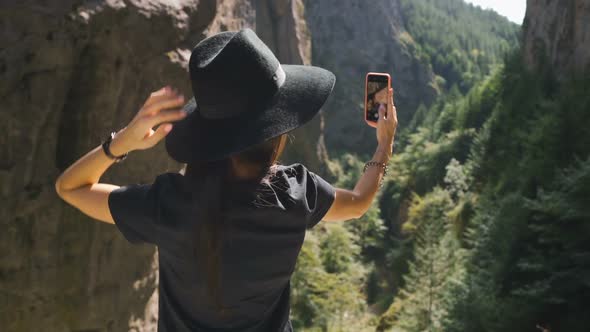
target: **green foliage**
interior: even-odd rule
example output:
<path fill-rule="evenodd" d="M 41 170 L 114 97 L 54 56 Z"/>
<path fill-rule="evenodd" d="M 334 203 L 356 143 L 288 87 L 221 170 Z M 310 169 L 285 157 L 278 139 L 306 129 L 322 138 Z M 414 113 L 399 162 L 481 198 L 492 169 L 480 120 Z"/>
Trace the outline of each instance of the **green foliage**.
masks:
<path fill-rule="evenodd" d="M 409 271 L 404 278 L 406 282 L 388 311 L 381 317 L 380 328 L 401 331 L 532 331 L 539 325 L 555 331 L 585 330 L 590 321 L 583 308 L 590 307 L 590 246 L 587 240 L 590 233 L 590 141 L 582 123 L 590 123 L 590 76 L 558 84 L 549 70 L 541 68 L 535 73 L 527 72 L 521 62 L 519 52 L 505 59 L 505 67 L 461 97 L 448 97 L 422 113 L 413 133 L 408 134 L 399 164 L 402 183 L 419 183 L 420 179 L 409 181 L 411 177 L 427 179 L 443 170 L 440 164 L 423 162 L 447 156 L 443 149 L 432 151 L 430 157 L 425 151 L 444 142 L 452 132 L 471 130 L 466 159 L 463 149 L 453 149 L 443 179 L 446 186 L 442 191 L 431 179 L 419 188 L 425 191 L 412 200 L 413 204 L 406 215 L 405 228 L 413 234 L 425 234 L 414 241 L 414 256 L 408 261 Z M 423 240 L 429 235 L 417 227 L 430 221 L 432 230 L 441 221 L 452 226 L 443 231 L 433 232 L 450 241 L 434 250 L 429 250 L 436 242 Z M 423 266 L 433 257 L 447 268 L 430 276 Z M 452 204 L 446 208 L 434 202 L 442 202 L 441 191 L 447 192 Z M 436 291 L 430 294 L 424 280 L 430 281 Z M 461 159 L 452 155 L 461 151 Z"/>
<path fill-rule="evenodd" d="M 379 254 L 378 249 L 383 247 L 384 235 L 385 229 L 384 222 L 381 218 L 381 212 L 379 207 L 374 203 L 365 214 L 361 218 L 347 222 L 345 226 L 347 230 L 354 234 L 353 239 L 354 245 L 360 247 L 363 259 L 367 263 L 375 259 Z M 362 173 L 364 163 L 355 155 L 348 153 L 341 156 L 338 160 L 332 161 L 332 172 L 336 174 L 337 180 L 334 184 L 336 187 L 352 189 L 356 184 Z"/>
<path fill-rule="evenodd" d="M 331 172 L 335 175 L 336 181 L 333 185 L 345 188 L 353 188 L 361 174 L 364 166 L 364 162 L 360 160 L 358 156 L 350 153 L 346 153 L 341 155 L 338 159 L 330 161 Z"/>
<path fill-rule="evenodd" d="M 411 34 L 418 45 L 418 57 L 427 63 L 431 63 L 435 73 L 443 77 L 448 87 L 456 85 L 464 92 L 468 91 L 475 83 L 490 72 L 493 67 L 501 62 L 503 54 L 517 45 L 519 29 L 518 25 L 512 23 L 492 11 L 484 10 L 466 4 L 461 0 L 401 0 L 402 10 L 407 31 Z"/>
<path fill-rule="evenodd" d="M 466 175 L 462 165 L 456 159 L 452 158 L 448 165 L 446 167 L 446 173 L 444 181 L 448 188 L 449 193 L 455 200 L 459 200 L 464 196 L 468 189 L 468 179 Z"/>
<path fill-rule="evenodd" d="M 454 207 L 450 192 L 437 187 L 432 191 L 422 198 L 415 194 L 407 223 L 403 227 L 414 239 L 414 255 L 409 264 L 409 272 L 404 276 L 405 283 L 403 288 L 388 311 L 383 316 L 379 326 L 382 331 L 392 327 L 400 331 L 440 331 L 446 314 L 445 290 L 452 285 L 452 276 L 459 274 L 463 271 L 460 264 L 463 254 L 454 232 L 448 213 Z"/>
<path fill-rule="evenodd" d="M 347 222 L 346 227 L 351 233 L 357 235 L 354 239 L 355 245 L 361 248 L 362 258 L 365 263 L 373 261 L 379 257 L 384 244 L 386 228 L 382 219 L 379 207 L 374 203 L 365 214 L 360 218 Z"/>
<path fill-rule="evenodd" d="M 590 245 L 588 238 L 590 231 L 590 157 L 584 161 L 576 161 L 573 166 L 561 172 L 548 190 L 540 189 L 537 197 L 527 201 L 525 206 L 531 213 L 529 228 L 532 240 L 526 242 L 525 254 L 520 257 L 517 264 L 521 277 L 518 284 L 511 293 L 541 307 L 552 308 L 554 318 L 567 317 L 590 323 L 590 318 L 586 317 L 581 308 L 587 307 L 590 302 Z M 582 324 L 563 326 L 563 329 L 573 329 Z"/>
<path fill-rule="evenodd" d="M 307 331 L 347 331 L 354 326 L 357 331 L 371 323 L 368 319 L 368 290 L 372 287 L 373 297 L 370 302 L 377 300 L 375 293 L 380 294 L 382 286 L 375 276 L 380 272 L 370 266 L 375 256 L 378 256 L 383 244 L 384 227 L 378 206 L 374 205 L 361 218 L 343 223 L 320 223 L 311 231 L 307 232 L 306 239 L 299 255 L 296 270 L 292 277 L 292 319 L 295 330 L 303 329 Z M 334 186 L 348 188 L 353 188 L 362 172 L 364 164 L 356 155 L 344 154 L 337 160 L 331 161 L 329 166 L 338 179 Z M 373 280 L 368 279 L 372 275 Z"/>
<path fill-rule="evenodd" d="M 317 238 L 310 233 L 308 233 L 297 260 L 296 269 L 291 278 L 292 289 L 291 298 L 291 316 L 292 322 L 295 328 L 309 327 L 315 324 L 319 325 L 326 322 L 319 322 L 323 313 L 321 304 L 322 290 L 318 283 L 326 273 L 323 269 L 321 260 L 319 256 L 319 246 Z"/>
<path fill-rule="evenodd" d="M 308 232 L 299 256 L 296 268 L 291 280 L 292 284 L 291 307 L 292 322 L 295 329 L 307 329 L 321 331 L 326 331 L 332 326 L 341 326 L 357 319 L 363 314 L 364 306 L 363 287 L 366 271 L 360 264 L 353 262 L 356 254 L 346 231 L 341 226 L 328 230 L 325 235 L 315 231 Z"/>
<path fill-rule="evenodd" d="M 352 235 L 340 224 L 334 224 L 325 236 L 321 244 L 321 253 L 320 253 L 325 271 L 329 273 L 343 273 L 347 272 L 359 253 L 358 248 L 351 239 Z"/>
<path fill-rule="evenodd" d="M 431 129 L 420 127 L 416 133 L 410 135 L 409 144 L 404 147 L 404 152 L 395 158 L 394 162 L 397 166 L 395 175 L 404 183 L 411 187 L 413 191 L 422 195 L 436 185 L 443 185 L 446 172 L 445 168 L 453 157 L 459 160 L 465 160 L 469 152 L 469 145 L 472 140 L 474 132 L 471 130 L 454 130 L 443 135 L 435 142 Z"/>

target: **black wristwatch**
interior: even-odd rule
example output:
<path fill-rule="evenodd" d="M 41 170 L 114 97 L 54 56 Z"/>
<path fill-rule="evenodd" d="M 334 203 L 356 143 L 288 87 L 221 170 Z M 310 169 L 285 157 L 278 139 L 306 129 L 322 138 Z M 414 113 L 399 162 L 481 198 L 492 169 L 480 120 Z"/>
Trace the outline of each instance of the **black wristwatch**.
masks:
<path fill-rule="evenodd" d="M 110 136 L 102 143 L 102 148 L 104 152 L 110 159 L 114 159 L 116 164 L 117 163 L 127 158 L 128 152 L 122 155 L 118 156 L 113 155 L 110 151 L 110 144 L 115 136 L 117 132 L 111 132 Z"/>

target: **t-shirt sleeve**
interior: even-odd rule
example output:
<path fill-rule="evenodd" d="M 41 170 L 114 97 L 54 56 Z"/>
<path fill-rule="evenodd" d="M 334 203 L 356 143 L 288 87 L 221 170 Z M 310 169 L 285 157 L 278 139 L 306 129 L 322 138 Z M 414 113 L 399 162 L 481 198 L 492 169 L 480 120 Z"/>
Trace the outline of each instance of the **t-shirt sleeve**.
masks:
<path fill-rule="evenodd" d="M 322 220 L 331 206 L 335 198 L 335 188 L 329 183 L 318 175 L 313 172 L 308 170 L 307 173 L 306 196 L 308 211 L 307 229 L 310 229 Z"/>
<path fill-rule="evenodd" d="M 157 176 L 152 184 L 131 184 L 120 187 L 114 190 L 109 194 L 108 201 L 110 212 L 118 229 L 129 242 L 135 244 L 144 243 L 157 244 L 157 235 L 156 226 L 158 206 L 158 190 L 160 186 L 161 176 Z"/>

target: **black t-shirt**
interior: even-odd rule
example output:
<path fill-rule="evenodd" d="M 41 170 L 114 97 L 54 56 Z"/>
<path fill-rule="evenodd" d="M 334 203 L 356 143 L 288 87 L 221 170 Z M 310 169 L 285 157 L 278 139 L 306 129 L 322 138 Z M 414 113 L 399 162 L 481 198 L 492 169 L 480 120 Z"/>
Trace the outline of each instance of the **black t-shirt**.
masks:
<path fill-rule="evenodd" d="M 222 293 L 223 305 L 231 307 L 232 317 L 219 318 L 215 313 L 213 304 L 209 303 L 206 288 L 206 272 L 198 267 L 192 250 L 195 239 L 194 224 L 202 221 L 195 220 L 193 206 L 187 188 L 187 181 L 181 173 L 164 173 L 157 176 L 152 184 L 132 184 L 118 188 L 110 193 L 108 200 L 109 207 L 115 223 L 126 239 L 132 243 L 148 243 L 157 245 L 159 252 L 159 312 L 158 331 L 273 331 L 291 331 L 289 312 L 290 278 L 305 236 L 305 231 L 318 223 L 324 216 L 334 200 L 335 191 L 334 187 L 300 163 L 289 165 L 279 165 L 270 185 L 259 184 L 258 197 L 264 192 L 263 204 L 253 203 L 245 192 L 242 198 L 229 198 L 226 204 L 226 226 L 230 230 L 224 235 L 221 255 Z"/>

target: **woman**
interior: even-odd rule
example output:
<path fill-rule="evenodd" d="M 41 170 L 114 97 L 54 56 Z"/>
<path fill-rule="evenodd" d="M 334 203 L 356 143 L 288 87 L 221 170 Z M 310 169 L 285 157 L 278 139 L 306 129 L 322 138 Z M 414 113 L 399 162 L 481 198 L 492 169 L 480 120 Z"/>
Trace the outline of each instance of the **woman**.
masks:
<path fill-rule="evenodd" d="M 307 229 L 321 221 L 340 221 L 361 217 L 369 207 L 375 195 L 391 154 L 397 121 L 390 90 L 386 110 L 381 110 L 377 131 L 378 148 L 353 190 L 335 188 L 302 164 L 280 165 L 278 161 L 285 146 L 287 133 L 311 120 L 329 96 L 335 83 L 335 75 L 324 69 L 311 66 L 282 65 L 251 29 L 245 29 L 238 32 L 224 32 L 203 40 L 193 50 L 189 63 L 194 98 L 184 106 L 184 98 L 168 87 L 152 93 L 130 123 L 72 165 L 57 179 L 56 189 L 61 198 L 95 219 L 116 225 L 126 239 L 133 243 L 148 243 L 157 245 L 159 252 L 159 331 L 292 331 L 289 316 L 290 278 Z M 167 153 L 175 160 L 187 164 L 184 173 L 159 174 L 151 184 L 132 184 L 122 187 L 98 182 L 102 174 L 114 161 L 119 162 L 131 151 L 148 149 L 165 137 Z"/>
<path fill-rule="evenodd" d="M 368 105 L 369 113 L 370 117 L 374 117 L 374 119 L 378 119 L 380 110 L 385 111 L 387 103 L 388 91 L 387 87 L 382 87 L 380 85 L 379 83 L 369 82 L 369 84 L 374 84 L 374 87 L 378 88 L 381 87 L 378 91 L 374 91 L 368 95 Z"/>

